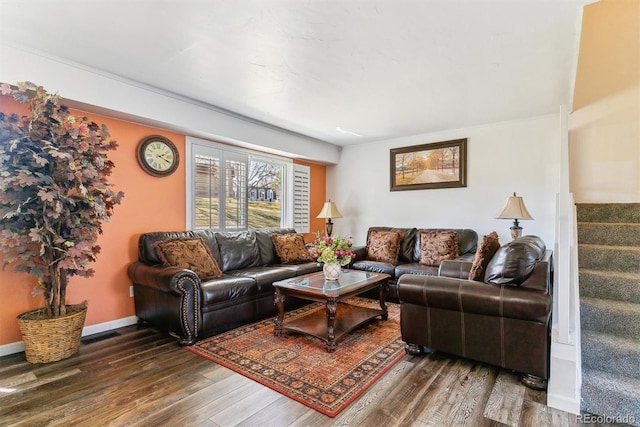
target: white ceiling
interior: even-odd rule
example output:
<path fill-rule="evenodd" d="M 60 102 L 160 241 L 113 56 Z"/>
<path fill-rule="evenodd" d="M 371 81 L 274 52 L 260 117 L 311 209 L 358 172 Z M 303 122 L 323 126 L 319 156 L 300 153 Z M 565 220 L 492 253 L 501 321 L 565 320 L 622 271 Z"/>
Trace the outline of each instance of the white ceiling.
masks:
<path fill-rule="evenodd" d="M 41 52 L 101 72 L 138 82 L 305 135 L 339 145 L 388 139 L 443 130 L 556 113 L 560 104 L 569 104 L 578 46 L 579 22 L 585 0 L 204 0 L 36 0 L 0 0 L 0 42 Z"/>

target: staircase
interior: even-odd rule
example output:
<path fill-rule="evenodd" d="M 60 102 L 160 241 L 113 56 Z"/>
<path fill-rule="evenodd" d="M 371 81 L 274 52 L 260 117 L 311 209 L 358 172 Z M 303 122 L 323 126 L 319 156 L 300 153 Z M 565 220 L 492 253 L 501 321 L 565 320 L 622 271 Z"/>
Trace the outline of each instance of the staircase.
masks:
<path fill-rule="evenodd" d="M 577 204 L 578 238 L 582 356 L 582 412 L 620 418 L 618 422 L 640 426 L 640 203 L 624 204 Z"/>

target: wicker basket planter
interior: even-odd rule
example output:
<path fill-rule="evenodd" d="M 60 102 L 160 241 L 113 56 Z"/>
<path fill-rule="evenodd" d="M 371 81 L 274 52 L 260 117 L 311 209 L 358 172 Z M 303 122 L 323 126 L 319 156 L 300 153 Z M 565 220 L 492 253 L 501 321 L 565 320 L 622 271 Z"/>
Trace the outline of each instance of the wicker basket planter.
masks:
<path fill-rule="evenodd" d="M 21 332 L 27 361 L 31 363 L 49 363 L 67 358 L 75 354 L 79 349 L 82 332 L 86 316 L 87 308 L 86 303 L 76 305 L 67 305 L 67 316 L 52 318 L 42 318 L 43 309 L 39 309 L 20 314 L 18 318 L 19 327 Z"/>

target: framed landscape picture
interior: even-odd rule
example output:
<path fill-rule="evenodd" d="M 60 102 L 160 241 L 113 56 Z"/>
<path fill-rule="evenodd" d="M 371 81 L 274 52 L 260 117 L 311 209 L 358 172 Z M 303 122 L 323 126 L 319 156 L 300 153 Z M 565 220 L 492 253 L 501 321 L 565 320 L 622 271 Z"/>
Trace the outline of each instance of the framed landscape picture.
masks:
<path fill-rule="evenodd" d="M 393 149 L 390 150 L 390 191 L 396 191 L 445 188 L 466 187 L 467 139 L 460 139 Z"/>

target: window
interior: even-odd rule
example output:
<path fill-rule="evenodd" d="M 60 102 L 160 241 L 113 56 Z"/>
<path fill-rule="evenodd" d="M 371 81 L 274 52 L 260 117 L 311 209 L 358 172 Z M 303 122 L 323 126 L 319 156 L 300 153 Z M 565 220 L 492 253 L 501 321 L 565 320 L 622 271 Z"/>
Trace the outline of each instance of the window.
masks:
<path fill-rule="evenodd" d="M 255 193 L 258 197 L 250 198 L 248 207 L 249 229 L 273 227 L 280 227 L 283 223 L 282 216 L 282 180 L 285 173 L 283 164 L 276 162 L 268 158 L 262 158 L 250 156 L 248 179 L 248 186 L 251 192 Z"/>
<path fill-rule="evenodd" d="M 306 166 L 306 194 L 301 193 L 302 189 L 297 183 L 294 187 L 293 181 L 298 172 L 294 173 L 294 165 L 289 159 L 267 156 L 238 148 L 225 146 L 193 138 L 187 138 L 187 229 L 239 230 L 272 227 L 294 227 L 294 218 L 302 218 L 300 212 L 306 211 L 306 228 L 308 232 L 308 192 L 309 168 Z M 306 205 L 301 207 L 297 206 L 298 202 Z M 300 220 L 296 219 L 296 229 Z"/>

